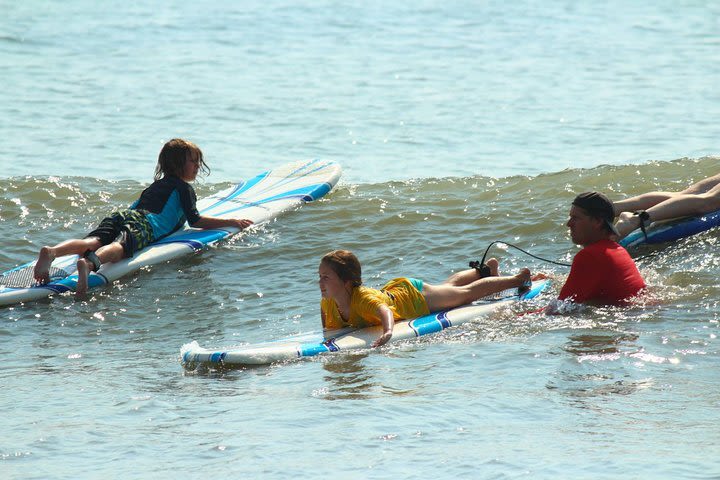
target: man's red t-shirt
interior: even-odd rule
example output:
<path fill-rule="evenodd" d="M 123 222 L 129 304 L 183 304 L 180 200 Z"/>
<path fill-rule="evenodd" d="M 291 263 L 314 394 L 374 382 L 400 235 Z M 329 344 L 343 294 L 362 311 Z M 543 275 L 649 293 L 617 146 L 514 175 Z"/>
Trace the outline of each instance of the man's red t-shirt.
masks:
<path fill-rule="evenodd" d="M 601 304 L 621 305 L 629 298 L 635 295 L 646 286 L 634 262 L 626 250 L 617 243 L 610 240 L 602 240 L 585 247 L 574 258 L 569 276 L 559 295 L 560 300 L 572 300 L 577 303 L 591 302 Z"/>

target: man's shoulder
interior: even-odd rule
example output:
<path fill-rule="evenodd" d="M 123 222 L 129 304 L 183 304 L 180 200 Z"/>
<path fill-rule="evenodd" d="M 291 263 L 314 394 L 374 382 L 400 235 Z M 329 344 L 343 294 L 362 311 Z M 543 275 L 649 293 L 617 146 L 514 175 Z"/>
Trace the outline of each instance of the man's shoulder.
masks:
<path fill-rule="evenodd" d="M 594 258 L 603 254 L 603 249 L 599 248 L 596 244 L 591 244 L 583 247 L 574 257 L 574 261 L 580 261 L 589 259 Z"/>
<path fill-rule="evenodd" d="M 583 253 L 586 255 L 610 255 L 618 253 L 624 254 L 628 252 L 620 245 L 616 242 L 611 240 L 600 240 L 584 247 L 579 253 Z"/>
<path fill-rule="evenodd" d="M 587 246 L 580 251 L 575 257 L 573 264 L 578 263 L 579 265 L 599 267 L 616 268 L 628 268 L 636 264 L 626 249 L 616 242 L 603 240 Z"/>
<path fill-rule="evenodd" d="M 607 240 L 602 240 L 586 246 L 577 253 L 574 258 L 573 263 L 578 262 L 586 263 L 587 262 L 600 262 L 611 257 L 615 258 L 619 256 L 630 258 L 625 249 L 614 241 Z"/>

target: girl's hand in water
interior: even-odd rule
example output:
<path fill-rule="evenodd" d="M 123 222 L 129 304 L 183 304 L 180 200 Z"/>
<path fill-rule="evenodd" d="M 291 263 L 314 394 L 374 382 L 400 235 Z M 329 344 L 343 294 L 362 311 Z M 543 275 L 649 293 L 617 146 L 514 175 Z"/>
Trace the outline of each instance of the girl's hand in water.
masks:
<path fill-rule="evenodd" d="M 381 346 L 388 342 L 391 339 L 392 335 L 392 331 L 386 331 L 371 345 L 373 349 L 374 348 Z"/>

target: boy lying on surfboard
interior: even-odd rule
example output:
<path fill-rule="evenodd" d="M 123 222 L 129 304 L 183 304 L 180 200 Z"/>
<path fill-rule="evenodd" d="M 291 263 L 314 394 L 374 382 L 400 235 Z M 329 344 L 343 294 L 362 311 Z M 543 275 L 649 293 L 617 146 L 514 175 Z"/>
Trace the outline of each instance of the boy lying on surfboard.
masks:
<path fill-rule="evenodd" d="M 135 252 L 181 228 L 186 221 L 194 228 L 210 228 L 234 227 L 242 230 L 251 225 L 252 221 L 245 219 L 224 219 L 200 215 L 196 207 L 196 194 L 190 183 L 195 180 L 199 172 L 209 174 L 209 168 L 203 158 L 202 151 L 194 143 L 181 139 L 172 139 L 163 146 L 159 155 L 153 183 L 141 193 L 140 197 L 130 208 L 114 212 L 108 217 L 102 220 L 98 226 L 84 238 L 67 240 L 56 245 L 42 247 L 34 269 L 34 279 L 41 284 L 49 282 L 49 268 L 56 257 L 72 254 L 80 255 L 77 265 L 78 278 L 75 296 L 82 297 L 87 293 L 89 272 L 98 270 L 102 263 L 114 262 L 133 256 Z"/>

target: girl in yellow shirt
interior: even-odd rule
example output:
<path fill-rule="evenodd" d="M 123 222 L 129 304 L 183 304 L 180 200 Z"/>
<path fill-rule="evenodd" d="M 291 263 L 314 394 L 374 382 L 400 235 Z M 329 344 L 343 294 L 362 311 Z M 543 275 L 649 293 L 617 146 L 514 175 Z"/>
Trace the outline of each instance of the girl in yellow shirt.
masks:
<path fill-rule="evenodd" d="M 352 252 L 345 250 L 335 250 L 325 255 L 319 264 L 319 286 L 322 294 L 321 315 L 324 329 L 336 329 L 348 326 L 359 327 L 383 325 L 383 334 L 371 345 L 376 348 L 390 340 L 395 321 L 414 318 L 434 312 L 453 308 L 470 303 L 480 298 L 510 288 L 521 287 L 530 281 L 530 271 L 524 268 L 515 276 L 499 276 L 497 259 L 487 260 L 491 275 L 482 279 L 478 270 L 472 269 L 455 273 L 440 285 L 431 285 L 416 279 L 404 277 L 393 279 L 379 290 L 362 286 L 360 262 Z"/>

